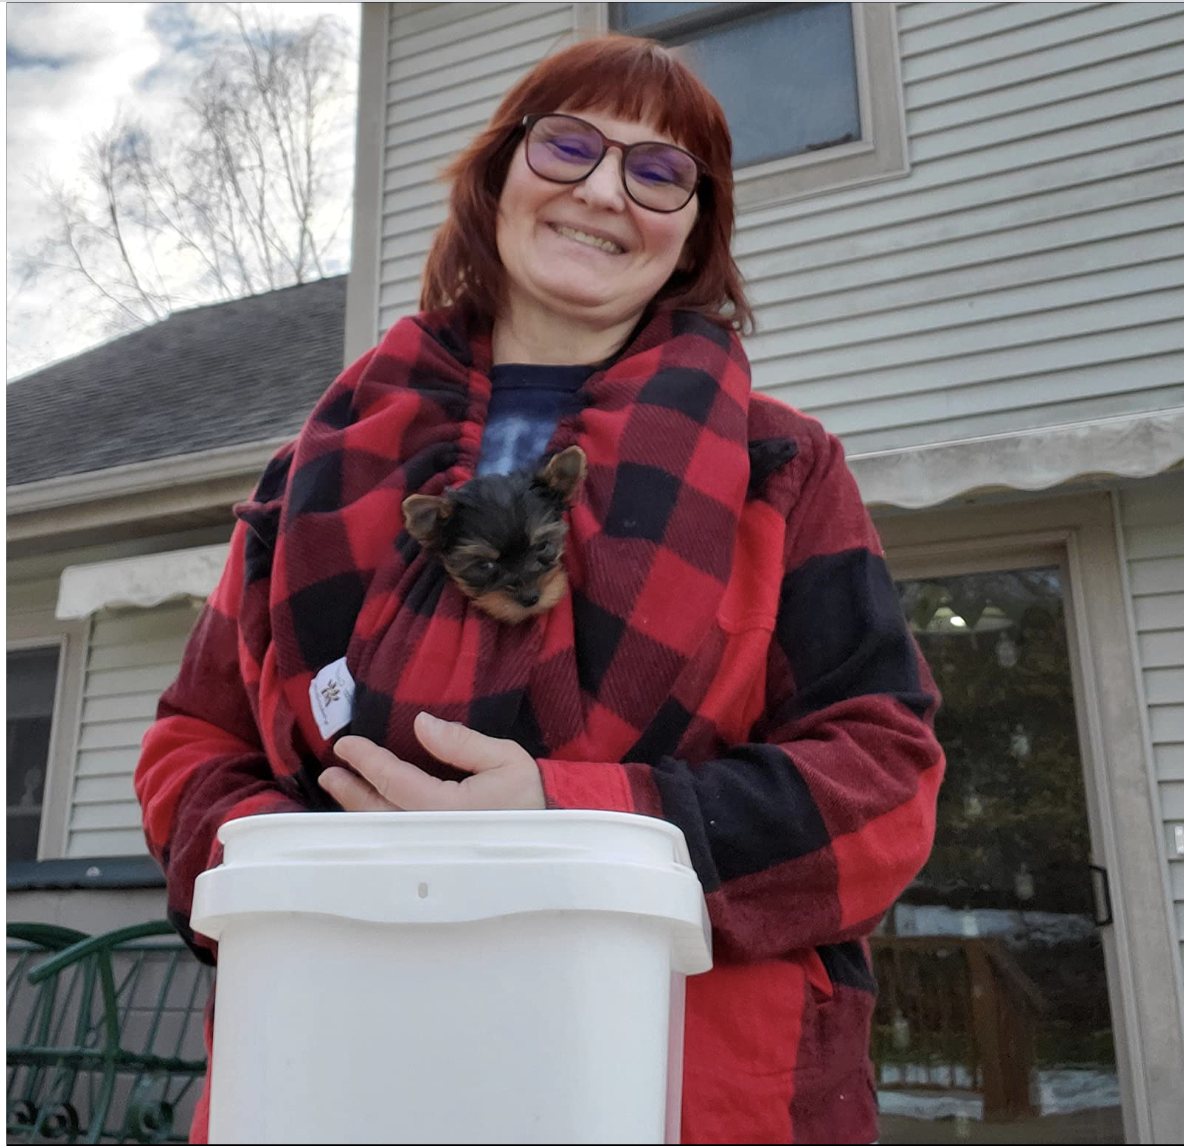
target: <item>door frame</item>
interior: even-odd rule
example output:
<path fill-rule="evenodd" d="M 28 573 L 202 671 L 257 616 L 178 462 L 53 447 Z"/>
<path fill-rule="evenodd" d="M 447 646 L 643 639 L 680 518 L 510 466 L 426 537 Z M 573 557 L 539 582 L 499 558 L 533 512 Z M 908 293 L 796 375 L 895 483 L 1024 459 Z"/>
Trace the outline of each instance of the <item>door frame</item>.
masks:
<path fill-rule="evenodd" d="M 1126 1142 L 1178 1142 L 1184 1139 L 1184 1104 L 1180 1103 L 1180 1079 L 1184 1078 L 1184 1037 L 1175 939 L 1160 872 L 1159 835 L 1162 830 L 1152 792 L 1154 776 L 1142 733 L 1142 699 L 1135 642 L 1129 624 L 1112 492 L 1105 490 L 982 503 L 975 499 L 956 507 L 875 515 L 893 577 L 907 579 L 1038 565 L 1059 565 L 1064 574 L 1066 626 L 1094 862 L 1108 869 L 1114 924 L 1102 929 Z"/>

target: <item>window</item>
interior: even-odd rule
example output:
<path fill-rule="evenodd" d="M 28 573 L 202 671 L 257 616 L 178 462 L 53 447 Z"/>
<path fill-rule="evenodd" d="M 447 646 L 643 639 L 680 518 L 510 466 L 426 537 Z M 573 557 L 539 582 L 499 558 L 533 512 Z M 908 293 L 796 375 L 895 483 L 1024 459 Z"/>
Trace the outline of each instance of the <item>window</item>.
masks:
<path fill-rule="evenodd" d="M 6 764 L 7 768 L 7 863 L 37 859 L 58 672 L 59 648 L 55 646 L 9 650 L 7 657 Z"/>
<path fill-rule="evenodd" d="M 50 610 L 27 610 L 13 605 L 14 593 L 10 583 L 7 623 L 6 752 L 7 783 L 8 881 L 11 890 L 16 872 L 33 872 L 65 854 L 78 739 L 89 624 L 79 620 L 58 620 Z"/>
<path fill-rule="evenodd" d="M 610 3 L 609 22 L 614 30 L 660 40 L 676 48 L 721 102 L 732 133 L 737 205 L 757 206 L 908 172 L 903 137 L 903 112 L 893 5 L 822 3 Z"/>
<path fill-rule="evenodd" d="M 677 4 L 625 3 L 615 5 L 617 20 L 621 28 L 642 33 L 654 27 L 672 29 L 664 39 L 673 44 L 686 44 L 685 58 L 720 101 L 733 131 L 734 165 L 740 167 L 860 139 L 860 119 L 850 4 Z M 814 98 L 801 100 L 802 91 L 809 91 Z"/>

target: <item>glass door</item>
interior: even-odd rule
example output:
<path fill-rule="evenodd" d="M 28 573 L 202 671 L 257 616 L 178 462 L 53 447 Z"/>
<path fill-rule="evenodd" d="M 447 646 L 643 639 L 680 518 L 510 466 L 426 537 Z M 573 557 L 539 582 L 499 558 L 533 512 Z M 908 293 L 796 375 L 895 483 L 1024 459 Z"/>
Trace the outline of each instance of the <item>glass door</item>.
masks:
<path fill-rule="evenodd" d="M 1090 867 L 1091 847 L 1061 570 L 1052 565 L 898 581 L 900 599 L 944 698 L 936 728 L 949 762 L 939 801 L 937 837 L 930 861 L 885 920 L 871 942 L 880 988 L 873 1039 L 883 1142 L 1116 1143 L 1124 1141 L 1109 999 L 1100 932 L 1108 914 L 1105 872 Z"/>

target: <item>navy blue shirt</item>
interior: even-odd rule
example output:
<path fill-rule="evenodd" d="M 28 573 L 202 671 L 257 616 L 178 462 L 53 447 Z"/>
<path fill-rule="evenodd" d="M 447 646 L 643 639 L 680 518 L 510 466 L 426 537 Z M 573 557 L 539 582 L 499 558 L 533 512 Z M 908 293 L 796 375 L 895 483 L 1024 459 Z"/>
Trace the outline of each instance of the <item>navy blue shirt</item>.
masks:
<path fill-rule="evenodd" d="M 595 366 L 563 366 L 508 363 L 494 366 L 491 371 L 492 393 L 478 461 L 477 475 L 505 474 L 518 469 L 533 468 L 544 451 L 561 418 L 579 409 L 581 404 L 577 392 L 595 370 Z"/>

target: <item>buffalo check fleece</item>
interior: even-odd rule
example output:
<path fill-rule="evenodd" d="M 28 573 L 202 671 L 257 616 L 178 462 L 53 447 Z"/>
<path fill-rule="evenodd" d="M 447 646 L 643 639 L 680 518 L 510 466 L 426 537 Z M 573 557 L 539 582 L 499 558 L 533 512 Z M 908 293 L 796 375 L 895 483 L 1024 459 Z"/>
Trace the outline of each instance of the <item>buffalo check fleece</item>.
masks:
<path fill-rule="evenodd" d="M 866 937 L 929 856 L 943 757 L 932 730 L 937 693 L 903 618 L 881 548 L 838 443 L 813 419 L 751 391 L 748 363 L 736 336 L 694 312 L 660 310 L 645 319 L 625 349 L 582 387 L 580 410 L 560 421 L 548 450 L 579 443 L 590 461 L 565 556 L 572 591 L 549 613 L 524 626 L 504 626 L 473 607 L 402 528 L 401 501 L 411 492 L 437 493 L 474 475 L 490 394 L 489 332 L 460 309 L 405 318 L 329 388 L 296 440 L 276 454 L 238 517 L 223 578 L 198 619 L 177 678 L 162 697 L 135 775 L 148 843 L 166 872 L 171 916 L 196 949 L 213 958 L 212 946 L 187 928 L 195 877 L 221 859 L 215 831 L 228 820 L 254 813 L 325 809 L 315 776 L 334 759 L 310 711 L 309 681 L 343 654 L 357 687 L 350 730 L 441 776 L 461 775 L 427 757 L 411 732 L 420 709 L 523 744 L 538 760 L 549 807 L 616 810 L 660 817 L 682 829 L 707 897 L 714 934 L 716 968 L 688 981 L 683 1112 L 684 1142 L 867 1142 L 875 1138 L 875 1101 L 867 1047 L 874 994 Z M 192 1140 L 204 1141 L 204 1100 Z"/>

